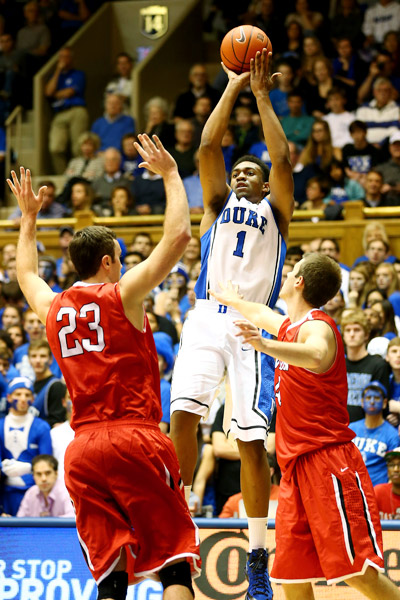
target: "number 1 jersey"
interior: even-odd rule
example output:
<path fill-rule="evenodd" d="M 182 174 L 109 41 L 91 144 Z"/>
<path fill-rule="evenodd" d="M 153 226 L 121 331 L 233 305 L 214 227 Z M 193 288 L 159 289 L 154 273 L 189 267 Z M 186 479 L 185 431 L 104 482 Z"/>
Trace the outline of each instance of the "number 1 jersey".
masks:
<path fill-rule="evenodd" d="M 225 283 L 229 280 L 238 285 L 245 300 L 266 304 L 273 307 L 280 291 L 281 275 L 286 252 L 286 245 L 277 225 L 271 206 L 267 199 L 263 199 L 258 205 L 243 198 L 239 200 L 232 190 L 223 208 L 212 226 L 201 238 L 201 272 L 195 288 L 196 298 L 216 301 L 209 294 L 209 290 L 219 290 L 219 282 Z"/>
<path fill-rule="evenodd" d="M 57 294 L 50 307 L 46 324 L 47 337 L 52 351 L 63 373 L 73 404 L 71 426 L 74 430 L 81 425 L 120 419 L 140 419 L 157 423 L 161 420 L 160 384 L 158 362 L 153 336 L 145 315 L 143 332 L 136 329 L 125 316 L 118 283 L 89 284 L 78 282 L 63 293 Z"/>

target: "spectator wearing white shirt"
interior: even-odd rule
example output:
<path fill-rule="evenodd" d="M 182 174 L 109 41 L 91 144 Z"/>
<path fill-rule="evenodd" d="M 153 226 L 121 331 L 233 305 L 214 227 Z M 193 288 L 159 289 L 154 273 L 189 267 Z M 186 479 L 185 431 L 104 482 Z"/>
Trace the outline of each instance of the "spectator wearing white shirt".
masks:
<path fill-rule="evenodd" d="M 64 458 L 66 450 L 69 444 L 74 438 L 74 432 L 70 425 L 70 423 L 72 412 L 72 403 L 67 388 L 66 393 L 62 401 L 62 404 L 66 410 L 66 418 L 65 422 L 55 424 L 50 432 L 52 443 L 54 457 L 58 460 L 58 477 L 64 484 Z"/>
<path fill-rule="evenodd" d="M 400 28 L 400 6 L 397 1 L 389 0 L 379 0 L 375 4 L 366 10 L 364 21 L 362 27 L 362 31 L 366 37 L 369 45 L 378 44 L 382 44 L 385 34 L 390 31 L 398 31 Z"/>
<path fill-rule="evenodd" d="M 354 113 L 345 110 L 346 100 L 346 95 L 343 89 L 334 87 L 328 92 L 327 101 L 327 107 L 330 108 L 330 112 L 322 117 L 329 125 L 331 133 L 332 145 L 335 148 L 342 148 L 347 144 L 352 143 L 352 139 L 349 130 L 349 126 L 354 120 Z"/>
<path fill-rule="evenodd" d="M 372 144 L 379 145 L 387 138 L 398 131 L 398 125 L 400 117 L 400 107 L 392 98 L 393 90 L 392 83 L 386 78 L 380 77 L 375 80 L 373 87 L 373 100 L 357 109 L 356 114 L 356 119 L 363 121 L 367 124 L 367 141 Z"/>

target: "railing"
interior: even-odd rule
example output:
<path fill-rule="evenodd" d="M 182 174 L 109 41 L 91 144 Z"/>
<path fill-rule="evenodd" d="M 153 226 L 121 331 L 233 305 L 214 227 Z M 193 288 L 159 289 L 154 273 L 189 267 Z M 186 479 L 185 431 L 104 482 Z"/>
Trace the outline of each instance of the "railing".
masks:
<path fill-rule="evenodd" d="M 319 237 L 330 237 L 338 241 L 341 249 L 341 262 L 351 265 L 357 257 L 364 253 L 361 242 L 363 230 L 367 219 L 375 219 L 384 224 L 389 237 L 392 252 L 400 258 L 400 207 L 376 208 L 365 208 L 362 202 L 355 201 L 346 203 L 343 221 L 325 221 L 323 211 L 307 211 L 295 210 L 289 230 L 289 240 L 288 245 L 300 245 Z M 90 225 L 104 225 L 115 229 L 118 235 L 128 244 L 132 241 L 133 236 L 139 231 L 145 231 L 150 233 L 154 242 L 158 242 L 162 236 L 164 215 L 133 216 L 127 217 L 96 217 L 92 211 L 77 212 L 74 217 L 66 219 L 46 219 L 38 220 L 38 239 L 44 243 L 47 252 L 56 256 L 60 255 L 58 230 L 62 227 L 68 225 L 77 230 Z M 0 247 L 9 242 L 16 242 L 18 235 L 18 226 L 7 220 L 0 220 Z M 199 227 L 202 215 L 191 215 L 192 233 L 199 236 Z"/>

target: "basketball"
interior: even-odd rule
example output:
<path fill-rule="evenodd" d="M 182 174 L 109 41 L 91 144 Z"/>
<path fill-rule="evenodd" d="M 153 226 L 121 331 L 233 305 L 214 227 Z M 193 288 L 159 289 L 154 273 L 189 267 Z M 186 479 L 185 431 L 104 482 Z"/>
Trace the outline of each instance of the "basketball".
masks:
<path fill-rule="evenodd" d="M 249 25 L 244 25 L 236 27 L 228 32 L 225 36 L 221 44 L 220 51 L 222 61 L 227 68 L 239 74 L 250 70 L 250 60 L 255 57 L 257 51 L 262 51 L 265 47 L 268 52 L 272 52 L 272 45 L 270 40 L 266 34 L 259 28 Z"/>

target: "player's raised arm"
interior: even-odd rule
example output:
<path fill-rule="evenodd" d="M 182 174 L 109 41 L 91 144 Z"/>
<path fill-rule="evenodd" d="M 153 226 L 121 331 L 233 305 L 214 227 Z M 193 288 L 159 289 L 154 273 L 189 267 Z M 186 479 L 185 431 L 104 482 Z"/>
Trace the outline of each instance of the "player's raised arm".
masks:
<path fill-rule="evenodd" d="M 271 334 L 277 336 L 280 328 L 286 317 L 280 315 L 267 306 L 262 304 L 243 300 L 239 292 L 238 286 L 234 286 L 230 280 L 226 285 L 220 284 L 221 292 L 210 291 L 210 293 L 219 303 L 226 305 L 231 306 L 237 310 L 249 321 L 258 327 L 267 331 Z"/>
<path fill-rule="evenodd" d="M 6 181 L 17 200 L 21 213 L 20 228 L 17 249 L 16 262 L 18 283 L 29 305 L 38 316 L 43 324 L 45 324 L 48 310 L 55 294 L 47 284 L 38 274 L 38 260 L 36 236 L 36 219 L 42 205 L 44 192 L 47 186 L 41 187 L 37 195 L 33 192 L 30 170 L 20 166 L 20 182 L 14 170 L 11 174 L 11 178 Z"/>
<path fill-rule="evenodd" d="M 269 64 L 273 54 L 264 49 L 263 53 L 257 53 L 256 57 L 250 61 L 250 83 L 252 91 L 256 99 L 263 129 L 264 137 L 271 160 L 271 168 L 269 180 L 270 194 L 270 202 L 277 216 L 282 235 L 287 239 L 289 223 L 293 214 L 294 204 L 294 187 L 288 145 L 287 140 L 279 120 L 274 111 L 268 94 L 273 87 L 275 79 L 281 74 L 269 74 Z"/>
<path fill-rule="evenodd" d="M 200 178 L 203 191 L 203 201 L 205 214 L 209 211 L 215 215 L 219 213 L 226 198 L 229 189 L 226 182 L 226 176 L 225 165 L 221 145 L 222 139 L 229 123 L 234 105 L 240 92 L 249 83 L 249 73 L 236 74 L 221 64 L 228 76 L 228 84 L 217 105 L 209 117 L 203 129 L 199 151 L 200 173 Z"/>
<path fill-rule="evenodd" d="M 151 290 L 162 282 L 182 255 L 191 237 L 190 217 L 186 193 L 174 159 L 165 149 L 157 136 L 153 136 L 153 141 L 144 133 L 138 136 L 140 143 L 135 145 L 143 160 L 140 166 L 147 168 L 163 177 L 166 196 L 166 206 L 163 237 L 148 259 L 127 272 L 120 280 L 121 297 L 125 308 L 141 303 L 144 298 Z"/>

